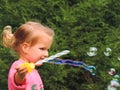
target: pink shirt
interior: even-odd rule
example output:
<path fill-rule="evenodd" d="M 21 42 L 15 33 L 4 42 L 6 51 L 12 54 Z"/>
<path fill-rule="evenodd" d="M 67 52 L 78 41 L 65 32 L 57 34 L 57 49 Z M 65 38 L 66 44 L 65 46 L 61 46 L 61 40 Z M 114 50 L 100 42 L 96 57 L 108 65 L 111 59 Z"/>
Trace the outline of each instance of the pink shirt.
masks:
<path fill-rule="evenodd" d="M 8 86 L 9 90 L 44 90 L 43 84 L 39 74 L 37 70 L 35 69 L 31 72 L 27 74 L 25 78 L 25 82 L 21 85 L 16 85 L 14 81 L 14 76 L 16 72 L 15 68 L 19 65 L 23 63 L 23 61 L 22 60 L 18 60 L 14 62 L 11 67 L 9 72 L 8 79 Z"/>

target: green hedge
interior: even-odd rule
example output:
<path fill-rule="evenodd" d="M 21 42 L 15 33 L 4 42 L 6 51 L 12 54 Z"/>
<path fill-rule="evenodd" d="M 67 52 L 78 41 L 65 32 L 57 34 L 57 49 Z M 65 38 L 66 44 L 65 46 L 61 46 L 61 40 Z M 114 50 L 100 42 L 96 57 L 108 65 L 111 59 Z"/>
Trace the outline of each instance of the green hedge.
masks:
<path fill-rule="evenodd" d="M 119 57 L 120 47 L 120 31 L 119 33 L 120 27 L 120 1 L 118 0 L 1 0 L 0 3 L 0 33 L 1 33 L 4 26 L 8 24 L 13 26 L 13 32 L 15 31 L 18 26 L 27 21 L 32 20 L 37 20 L 47 25 L 52 28 L 55 32 L 56 34 L 54 42 L 52 47 L 50 50 L 50 55 L 54 54 L 63 50 L 67 49 L 71 51 L 71 53 L 60 58 L 66 59 L 70 59 L 75 60 L 82 61 L 89 65 L 93 65 L 96 66 L 97 70 L 96 76 L 93 76 L 88 72 L 81 68 L 67 65 L 62 65 L 44 64 L 42 67 L 38 68 L 41 76 L 43 80 L 45 86 L 45 90 L 101 90 L 106 90 L 109 83 L 112 78 L 113 77 L 108 74 L 109 69 L 114 67 L 119 75 L 120 71 L 119 70 L 120 62 L 117 58 Z M 0 86 L 3 90 L 7 90 L 7 76 L 9 68 L 12 63 L 17 57 L 14 52 L 9 49 L 4 48 L 1 43 L 0 50 Z M 97 54 L 96 56 L 91 57 L 87 55 L 87 51 L 88 52 L 90 47 L 95 47 L 98 49 Z M 107 57 L 102 53 L 107 49 L 105 48 L 110 48 L 112 49 L 112 53 L 111 55 Z"/>

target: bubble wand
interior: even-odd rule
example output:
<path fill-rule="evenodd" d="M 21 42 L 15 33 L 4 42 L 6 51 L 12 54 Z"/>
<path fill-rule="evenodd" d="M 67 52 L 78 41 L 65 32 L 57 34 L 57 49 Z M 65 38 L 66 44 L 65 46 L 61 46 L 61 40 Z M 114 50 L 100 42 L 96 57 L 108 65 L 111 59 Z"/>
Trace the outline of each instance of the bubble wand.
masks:
<path fill-rule="evenodd" d="M 19 67 L 24 66 L 28 69 L 28 73 L 32 71 L 35 67 L 35 65 L 38 65 L 44 63 L 42 62 L 47 62 L 48 61 L 56 58 L 69 53 L 71 51 L 67 50 L 65 50 L 61 52 L 51 56 L 42 60 L 40 60 L 34 64 L 35 63 L 29 63 L 27 62 L 20 65 L 21 66 Z"/>
<path fill-rule="evenodd" d="M 44 59 L 44 60 L 39 61 L 34 64 L 36 65 L 40 64 L 44 62 L 49 62 L 47 61 L 52 60 L 56 58 L 69 53 L 71 51 L 67 50 L 65 50 L 61 52 L 56 54 Z"/>
<path fill-rule="evenodd" d="M 80 61 L 75 61 L 67 59 L 68 60 L 62 60 L 57 57 L 59 57 L 63 55 L 67 54 L 71 51 L 67 50 L 65 50 L 61 52 L 56 54 L 44 59 L 37 62 L 35 64 L 31 63 L 24 63 L 20 66 L 26 66 L 28 70 L 28 72 L 31 72 L 35 67 L 35 65 L 37 65 L 41 64 L 45 62 L 47 63 L 58 64 L 62 64 L 60 65 L 67 64 L 69 65 L 81 67 L 88 71 L 93 75 L 97 74 L 96 73 L 96 69 L 95 66 L 89 66 L 86 64 Z"/>

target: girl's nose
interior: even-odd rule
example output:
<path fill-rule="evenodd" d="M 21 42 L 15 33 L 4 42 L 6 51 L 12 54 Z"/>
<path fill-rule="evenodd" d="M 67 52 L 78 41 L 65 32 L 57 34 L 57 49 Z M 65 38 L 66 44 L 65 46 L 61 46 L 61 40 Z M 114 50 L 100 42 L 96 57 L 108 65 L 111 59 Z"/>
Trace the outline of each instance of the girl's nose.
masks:
<path fill-rule="evenodd" d="M 44 56 L 45 58 L 48 57 L 48 53 L 47 49 L 44 53 Z"/>

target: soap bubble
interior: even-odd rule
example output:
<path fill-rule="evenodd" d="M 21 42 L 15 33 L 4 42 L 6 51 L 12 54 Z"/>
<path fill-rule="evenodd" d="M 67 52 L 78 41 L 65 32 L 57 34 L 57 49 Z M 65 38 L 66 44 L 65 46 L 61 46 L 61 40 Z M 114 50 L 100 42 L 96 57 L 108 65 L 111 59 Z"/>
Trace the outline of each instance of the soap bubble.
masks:
<path fill-rule="evenodd" d="M 120 57 L 116 58 L 120 61 Z"/>
<path fill-rule="evenodd" d="M 87 55 L 91 56 L 95 56 L 97 53 L 97 48 L 95 47 L 90 47 L 89 52 L 87 52 Z"/>
<path fill-rule="evenodd" d="M 115 73 L 115 69 L 113 68 L 112 67 L 108 73 L 111 75 L 114 75 Z"/>
<path fill-rule="evenodd" d="M 110 56 L 112 51 L 111 48 L 106 48 L 106 51 L 104 53 L 105 56 Z"/>
<path fill-rule="evenodd" d="M 119 87 L 120 86 L 119 82 L 115 80 L 111 80 L 110 85 L 114 87 Z"/>
<path fill-rule="evenodd" d="M 114 80 L 118 81 L 119 77 L 120 76 L 116 74 L 115 76 L 114 74 L 113 80 Z"/>
<path fill-rule="evenodd" d="M 120 83 L 117 81 L 119 81 L 118 78 L 119 80 L 119 75 L 115 74 L 117 75 L 114 75 L 113 79 L 111 80 L 109 85 L 108 86 L 107 90 L 117 90 L 117 87 L 120 87 Z"/>
<path fill-rule="evenodd" d="M 114 87 L 110 85 L 109 84 L 107 90 L 117 90 L 116 87 Z"/>

